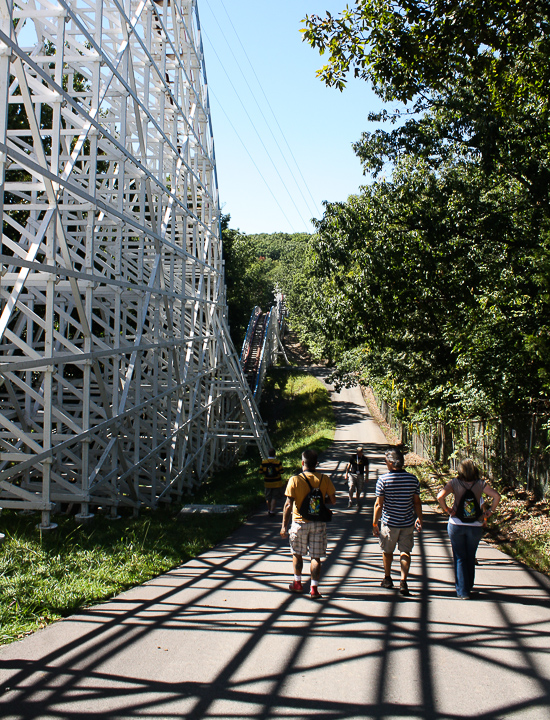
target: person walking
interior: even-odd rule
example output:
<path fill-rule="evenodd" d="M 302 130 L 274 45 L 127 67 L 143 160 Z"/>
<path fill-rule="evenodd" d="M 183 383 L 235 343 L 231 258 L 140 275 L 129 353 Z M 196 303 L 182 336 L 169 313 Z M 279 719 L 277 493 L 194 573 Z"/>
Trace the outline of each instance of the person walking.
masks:
<path fill-rule="evenodd" d="M 349 462 L 346 469 L 345 478 L 348 482 L 349 496 L 348 508 L 353 506 L 353 495 L 355 491 L 357 505 L 361 508 L 361 503 L 360 498 L 363 491 L 364 484 L 368 481 L 369 465 L 369 459 L 364 455 L 362 446 L 358 446 L 355 454 L 350 457 Z"/>
<path fill-rule="evenodd" d="M 449 515 L 448 532 L 452 548 L 455 574 L 455 585 L 457 597 L 461 599 L 471 599 L 475 576 L 476 553 L 488 518 L 494 513 L 500 501 L 500 494 L 479 476 L 479 470 L 472 460 L 466 459 L 459 464 L 456 478 L 452 479 L 436 496 L 442 510 Z M 488 507 L 482 500 L 483 493 L 492 498 L 492 504 Z M 447 506 L 446 497 L 451 494 L 455 497 L 451 508 Z"/>
<path fill-rule="evenodd" d="M 327 542 L 326 522 L 309 520 L 301 515 L 302 505 L 312 488 L 319 488 L 324 503 L 336 504 L 336 491 L 331 479 L 326 475 L 315 471 L 318 458 L 317 453 L 310 448 L 302 453 L 302 472 L 290 478 L 285 489 L 286 500 L 283 510 L 283 516 L 280 534 L 284 539 L 288 535 L 293 564 L 294 580 L 289 586 L 290 592 L 303 593 L 302 581 L 303 557 L 309 553 L 311 581 L 310 586 L 310 597 L 316 599 L 321 598 L 318 588 L 321 571 L 321 558 L 326 556 Z"/>
<path fill-rule="evenodd" d="M 277 459 L 275 449 L 270 448 L 268 452 L 268 458 L 262 460 L 259 471 L 263 475 L 265 498 L 269 517 L 273 517 L 276 513 L 277 503 L 283 496 L 282 465 L 279 459 Z"/>
<path fill-rule="evenodd" d="M 380 476 L 376 484 L 376 498 L 373 517 L 373 534 L 379 538 L 379 544 L 383 553 L 384 578 L 380 585 L 385 588 L 392 588 L 391 568 L 394 551 L 397 545 L 400 555 L 400 567 L 401 571 L 400 592 L 403 596 L 409 595 L 407 580 L 414 543 L 414 529 L 421 531 L 423 523 L 419 481 L 413 474 L 404 471 L 404 454 L 396 447 L 385 452 L 385 460 L 388 472 Z"/>

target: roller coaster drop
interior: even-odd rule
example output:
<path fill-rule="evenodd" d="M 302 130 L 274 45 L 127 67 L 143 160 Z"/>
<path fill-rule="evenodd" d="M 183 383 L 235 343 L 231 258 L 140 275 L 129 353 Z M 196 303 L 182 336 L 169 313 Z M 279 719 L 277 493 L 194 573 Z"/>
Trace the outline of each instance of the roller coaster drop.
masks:
<path fill-rule="evenodd" d="M 282 295 L 278 295 L 276 304 L 272 307 L 268 313 L 262 313 L 261 308 L 256 306 L 252 313 L 244 341 L 240 360 L 242 370 L 246 378 L 255 400 L 258 402 L 261 396 L 263 382 L 267 369 L 276 362 L 279 353 L 283 354 L 284 358 L 288 362 L 282 342 L 285 328 L 285 310 Z"/>
<path fill-rule="evenodd" d="M 0 0 L 0 177 L 3 226 L 0 259 L 0 506 L 42 511 L 41 528 L 51 527 L 50 513 L 56 502 L 80 503 L 80 518 L 88 517 L 93 504 L 107 505 L 115 516 L 118 506 L 153 506 L 199 484 L 213 470 L 231 461 L 240 445 L 254 441 L 265 456 L 269 440 L 230 339 L 227 324 L 215 162 L 199 22 L 196 0 Z"/>

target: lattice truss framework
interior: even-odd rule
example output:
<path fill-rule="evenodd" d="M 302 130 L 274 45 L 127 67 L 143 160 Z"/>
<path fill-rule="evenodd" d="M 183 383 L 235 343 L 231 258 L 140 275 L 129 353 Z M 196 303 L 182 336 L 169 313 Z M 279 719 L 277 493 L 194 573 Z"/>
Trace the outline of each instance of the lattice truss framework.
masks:
<path fill-rule="evenodd" d="M 235 451 L 235 444 L 255 440 L 264 454 L 269 440 L 241 372 L 227 329 L 214 152 L 196 0 L 0 0 L 0 178 L 3 182 L 0 299 L 0 506 L 42 509 L 42 523 L 47 526 L 52 502 L 80 502 L 85 515 L 90 503 L 152 505 L 199 482 Z"/>

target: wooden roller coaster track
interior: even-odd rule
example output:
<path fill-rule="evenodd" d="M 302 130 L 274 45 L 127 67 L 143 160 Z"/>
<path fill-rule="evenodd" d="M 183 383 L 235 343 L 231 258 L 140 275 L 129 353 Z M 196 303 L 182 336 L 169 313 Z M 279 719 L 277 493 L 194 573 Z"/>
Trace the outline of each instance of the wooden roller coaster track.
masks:
<path fill-rule="evenodd" d="M 138 508 L 180 497 L 216 469 L 232 461 L 242 444 L 254 442 L 264 455 L 270 444 L 251 390 L 244 377 L 227 326 L 216 169 L 197 1 L 181 0 L 0 0 L 0 199 L 3 225 L 0 261 L 0 507 L 41 510 L 43 528 L 51 527 L 50 514 L 56 503 L 81 503 L 81 517 L 88 517 L 94 505 Z"/>

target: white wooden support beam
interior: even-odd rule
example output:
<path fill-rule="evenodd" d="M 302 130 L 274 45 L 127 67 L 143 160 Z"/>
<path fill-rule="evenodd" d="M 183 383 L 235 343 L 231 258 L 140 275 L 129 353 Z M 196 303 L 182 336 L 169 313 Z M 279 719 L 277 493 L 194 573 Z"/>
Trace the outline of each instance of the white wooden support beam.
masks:
<path fill-rule="evenodd" d="M 96 4 L 69 0 L 0 0 L 0 206 L 3 222 L 0 291 L 0 505 L 41 510 L 43 528 L 52 526 L 49 514 L 54 503 L 74 498 L 87 518 L 94 504 L 138 508 L 183 493 L 252 440 L 265 455 L 269 442 L 256 405 L 242 375 L 227 327 L 215 160 L 197 2 L 192 0 L 102 0 Z M 28 119 L 21 127 L 8 127 L 9 107 Z M 24 48 L 18 40 L 23 36 L 37 37 L 34 48 Z"/>

